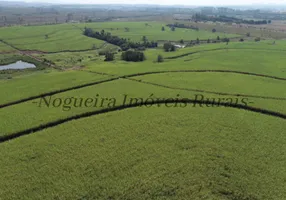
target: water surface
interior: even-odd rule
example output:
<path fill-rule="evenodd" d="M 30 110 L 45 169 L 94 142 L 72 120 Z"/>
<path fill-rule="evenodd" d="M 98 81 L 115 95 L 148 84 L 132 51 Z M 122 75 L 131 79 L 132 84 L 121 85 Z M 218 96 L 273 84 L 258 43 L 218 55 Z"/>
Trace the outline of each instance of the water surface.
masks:
<path fill-rule="evenodd" d="M 32 68 L 36 68 L 36 66 L 35 65 L 30 63 L 24 62 L 20 60 L 21 61 L 18 61 L 14 63 L 6 65 L 0 65 L 0 70 L 13 69 L 21 69 Z"/>

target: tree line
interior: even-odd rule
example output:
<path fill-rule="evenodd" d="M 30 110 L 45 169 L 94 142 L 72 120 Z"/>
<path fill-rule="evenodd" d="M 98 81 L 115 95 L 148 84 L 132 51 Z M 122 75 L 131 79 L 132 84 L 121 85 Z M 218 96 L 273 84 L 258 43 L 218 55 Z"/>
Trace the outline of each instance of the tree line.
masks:
<path fill-rule="evenodd" d="M 175 27 L 178 28 L 183 28 L 197 30 L 198 32 L 199 28 L 198 27 L 191 25 L 188 26 L 184 24 L 181 24 L 177 22 L 173 24 L 167 24 L 166 26 L 170 27 L 171 29 Z"/>
<path fill-rule="evenodd" d="M 131 48 L 136 49 L 144 50 L 144 48 L 154 48 L 158 46 L 158 43 L 153 41 L 148 41 L 147 39 L 142 42 L 136 42 L 130 41 L 125 38 L 121 38 L 117 36 L 111 35 L 111 33 L 110 32 L 106 32 L 103 30 L 99 31 L 101 32 L 95 31 L 90 28 L 85 27 L 83 33 L 86 36 L 98 39 L 103 40 L 114 45 L 120 46 L 121 50 L 125 51 Z"/>
<path fill-rule="evenodd" d="M 271 20 L 257 20 L 259 21 L 251 20 L 246 20 L 233 17 L 223 16 L 225 15 L 215 16 L 210 16 L 198 13 L 196 13 L 196 14 L 192 16 L 192 20 L 197 21 L 210 21 L 215 22 L 219 21 L 220 22 L 224 22 L 242 24 L 255 24 L 257 25 L 262 24 L 266 24 L 271 23 Z"/>

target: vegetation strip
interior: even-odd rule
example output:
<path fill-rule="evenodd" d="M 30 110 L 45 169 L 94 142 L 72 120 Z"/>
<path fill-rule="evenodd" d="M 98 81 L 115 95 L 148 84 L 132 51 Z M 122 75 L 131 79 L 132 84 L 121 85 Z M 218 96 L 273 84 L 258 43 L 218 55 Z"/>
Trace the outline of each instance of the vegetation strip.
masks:
<path fill-rule="evenodd" d="M 259 51 L 264 50 L 271 51 L 269 50 L 274 51 L 272 50 L 277 51 L 284 51 L 286 50 L 278 49 L 266 49 L 250 48 L 230 48 L 224 47 L 226 48 L 218 48 L 206 50 L 196 51 L 183 54 L 175 56 L 167 57 L 164 59 L 175 59 L 183 57 L 194 54 L 204 52 L 216 51 L 223 50 L 257 50 Z"/>
<path fill-rule="evenodd" d="M 283 119 L 286 119 L 286 114 L 284 114 L 277 112 L 259 108 L 242 105 L 237 104 L 233 104 L 222 102 L 217 102 L 201 101 L 189 99 L 168 99 L 164 100 L 157 100 L 150 102 L 141 103 L 135 102 L 137 103 L 124 105 L 114 107 L 80 114 L 65 118 L 66 119 L 61 119 L 34 127 L 26 130 L 21 131 L 4 136 L 0 137 L 0 143 L 1 143 L 26 135 L 43 130 L 44 129 L 54 127 L 61 124 L 65 123 L 69 121 L 75 120 L 92 116 L 125 109 L 138 107 L 150 105 L 158 105 L 158 108 L 161 104 L 174 103 L 189 103 L 209 105 L 215 106 L 214 105 L 227 107 L 231 108 L 235 108 L 249 111 L 257 113 L 275 117 Z"/>
<path fill-rule="evenodd" d="M 197 89 L 186 88 L 174 87 L 160 84 L 149 82 L 146 81 L 129 78 L 125 78 L 128 80 L 134 81 L 146 84 L 148 84 L 152 85 L 166 88 L 170 89 L 181 90 L 187 91 L 198 92 L 206 93 L 220 95 L 225 95 L 241 97 L 245 97 L 258 98 L 263 99 L 280 100 L 286 100 L 286 98 L 280 97 L 275 97 L 263 96 L 255 95 L 237 94 L 229 93 L 219 92 L 215 92 L 203 90 Z"/>
<path fill-rule="evenodd" d="M 286 81 L 286 78 L 281 78 L 279 77 L 266 75 L 253 73 L 247 72 L 236 71 L 228 70 L 171 70 L 169 71 L 164 71 L 146 72 L 134 74 L 119 76 L 112 78 L 100 81 L 93 82 L 68 88 L 58 90 L 49 92 L 34 96 L 26 98 L 0 105 L 0 109 L 3 108 L 22 103 L 39 98 L 69 91 L 99 84 L 107 82 L 109 82 L 122 78 L 128 78 L 153 74 L 168 73 L 178 73 L 185 72 L 189 73 L 191 72 L 212 73 L 230 73 L 248 75 L 253 76 L 257 76 L 267 78 L 269 78 Z M 95 72 L 93 73 L 97 73 L 99 72 Z"/>

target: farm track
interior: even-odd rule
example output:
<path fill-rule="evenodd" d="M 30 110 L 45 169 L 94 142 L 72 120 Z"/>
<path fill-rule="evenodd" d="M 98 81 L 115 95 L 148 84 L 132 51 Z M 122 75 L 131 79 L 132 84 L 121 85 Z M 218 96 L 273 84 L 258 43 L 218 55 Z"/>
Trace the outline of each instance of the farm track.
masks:
<path fill-rule="evenodd" d="M 113 81 L 122 78 L 120 79 L 125 79 L 140 76 L 155 74 L 168 73 L 180 73 L 185 72 L 190 73 L 194 72 L 207 73 L 227 73 L 240 74 L 254 76 L 268 78 L 285 81 L 286 79 L 286 78 L 281 78 L 279 77 L 260 74 L 251 73 L 247 72 L 236 71 L 228 70 L 172 70 L 168 71 L 160 71 L 146 72 L 127 75 L 119 76 L 114 75 L 115 77 L 109 79 L 93 82 L 80 85 L 68 88 L 53 91 L 37 95 L 30 97 L 25 98 L 15 101 L 3 104 L 0 105 L 0 109 L 22 103 L 39 98 L 40 98 L 69 91 L 79 89 L 86 87 L 100 84 Z M 107 75 L 109 74 L 104 73 L 100 73 L 102 74 Z M 99 72 L 93 72 L 94 73 L 100 74 Z M 88 72 L 92 72 L 92 71 L 86 71 Z"/>
<path fill-rule="evenodd" d="M 153 105 L 157 105 L 159 108 L 163 104 L 177 104 L 177 103 L 206 105 L 221 107 L 222 106 L 229 108 L 233 108 L 257 113 L 269 116 L 280 118 L 286 120 L 286 114 L 284 114 L 277 112 L 264 109 L 257 108 L 243 105 L 217 102 L 200 101 L 189 99 L 167 99 L 165 100 L 158 100 L 150 102 L 140 103 L 137 102 L 133 104 L 123 105 L 118 106 L 104 109 L 96 111 L 88 112 L 72 116 L 62 119 L 57 120 L 31 128 L 0 137 L 0 143 L 2 143 L 22 136 L 27 135 L 49 128 L 74 120 L 76 120 L 93 116 L 107 113 L 117 111 L 144 106 Z"/>
<path fill-rule="evenodd" d="M 269 51 L 282 51 L 282 52 L 286 51 L 286 50 L 278 49 L 264 49 L 248 48 L 230 48 L 224 47 L 226 48 L 218 48 L 206 50 L 196 51 L 183 54 L 175 56 L 167 57 L 164 59 L 175 59 L 187 56 L 194 54 L 200 53 L 203 52 L 209 52 L 213 51 L 226 50 L 251 50 L 262 51 L 260 50 Z"/>
<path fill-rule="evenodd" d="M 30 54 L 26 52 L 19 49 L 13 45 L 4 41 L 0 39 L 0 43 L 1 42 L 11 47 L 12 48 L 13 48 L 18 51 L 18 53 L 22 54 L 23 55 L 31 58 L 39 62 L 43 63 L 43 60 L 40 59 L 34 56 L 33 56 Z"/>

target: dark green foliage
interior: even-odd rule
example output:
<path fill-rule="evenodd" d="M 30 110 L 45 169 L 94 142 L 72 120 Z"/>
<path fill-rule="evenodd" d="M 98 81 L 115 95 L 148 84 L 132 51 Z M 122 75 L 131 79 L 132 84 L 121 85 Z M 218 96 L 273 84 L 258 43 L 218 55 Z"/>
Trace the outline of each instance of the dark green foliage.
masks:
<path fill-rule="evenodd" d="M 208 38 L 207 43 L 210 43 L 210 39 L 209 40 Z"/>
<path fill-rule="evenodd" d="M 199 28 L 192 25 L 179 24 L 177 21 L 175 24 L 167 24 L 166 26 L 170 27 L 171 28 L 173 27 L 182 28 L 190 29 L 197 30 L 198 32 Z"/>
<path fill-rule="evenodd" d="M 132 48 L 136 49 L 140 47 L 150 48 L 154 48 L 158 46 L 158 43 L 153 41 L 149 42 L 145 36 L 146 41 L 144 43 L 128 41 L 126 38 L 121 38 L 117 36 L 113 36 L 110 34 L 112 33 L 106 32 L 103 30 L 99 32 L 97 30 L 96 32 L 94 31 L 90 28 L 85 27 L 83 34 L 89 37 L 90 37 L 106 41 L 107 42 L 118 46 L 124 51 L 128 50 L 128 49 Z"/>
<path fill-rule="evenodd" d="M 259 42 L 261 40 L 260 37 L 256 37 L 255 40 L 255 42 Z"/>
<path fill-rule="evenodd" d="M 163 25 L 161 29 L 163 31 L 165 31 L 165 27 Z"/>
<path fill-rule="evenodd" d="M 217 36 L 217 40 L 220 40 L 220 38 L 221 37 Z"/>
<path fill-rule="evenodd" d="M 212 32 L 215 33 L 216 31 L 215 27 L 214 29 L 213 27 Z"/>
<path fill-rule="evenodd" d="M 223 16 L 225 15 L 215 16 L 210 16 L 198 13 L 197 13 L 191 17 L 195 21 L 210 21 L 215 22 L 219 21 L 220 22 L 233 23 L 242 24 L 240 23 L 247 24 L 267 24 L 268 21 L 266 20 L 260 20 L 256 21 L 252 20 L 246 20 L 233 17 Z"/>
<path fill-rule="evenodd" d="M 181 44 L 184 44 L 184 42 L 182 38 L 180 41 Z"/>
<path fill-rule="evenodd" d="M 222 42 L 227 42 L 227 43 L 231 40 L 228 38 L 224 38 L 223 37 Z"/>
<path fill-rule="evenodd" d="M 175 31 L 175 26 L 172 26 L 171 29 L 171 31 Z"/>
<path fill-rule="evenodd" d="M 121 56 L 122 60 L 129 61 L 138 62 L 143 61 L 145 60 L 145 56 L 143 52 L 137 51 L 127 50 L 129 51 L 123 52 Z"/>
<path fill-rule="evenodd" d="M 114 54 L 111 52 L 107 52 L 105 55 L 105 60 L 103 61 L 113 61 L 114 59 Z"/>
<path fill-rule="evenodd" d="M 199 38 L 197 38 L 196 43 L 199 44 L 200 42 Z"/>
<path fill-rule="evenodd" d="M 169 42 L 168 43 L 164 43 L 163 47 L 166 52 L 175 51 L 176 49 L 174 45 Z"/>
<path fill-rule="evenodd" d="M 244 39 L 242 38 L 238 41 L 243 42 L 244 42 Z"/>
<path fill-rule="evenodd" d="M 147 38 L 148 37 L 144 36 L 143 35 L 142 40 L 145 44 L 147 42 Z"/>
<path fill-rule="evenodd" d="M 249 37 L 250 37 L 250 33 L 247 33 L 246 36 Z"/>
<path fill-rule="evenodd" d="M 162 55 L 158 55 L 157 60 L 157 62 L 163 62 L 164 60 Z"/>

